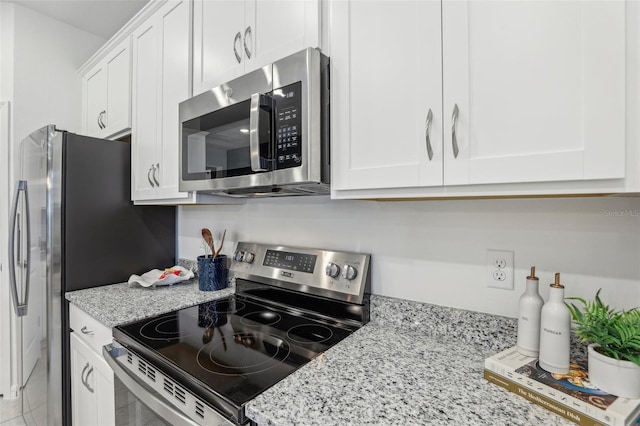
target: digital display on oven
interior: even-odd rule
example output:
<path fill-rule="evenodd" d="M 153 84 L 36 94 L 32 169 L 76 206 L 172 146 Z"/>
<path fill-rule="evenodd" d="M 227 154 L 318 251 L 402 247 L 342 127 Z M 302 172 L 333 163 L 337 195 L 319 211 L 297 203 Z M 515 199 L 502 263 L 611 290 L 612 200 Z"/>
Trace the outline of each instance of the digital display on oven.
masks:
<path fill-rule="evenodd" d="M 267 250 L 263 263 L 263 266 L 270 266 L 285 269 L 309 273 L 313 273 L 317 257 L 316 255 L 312 255 L 274 250 Z"/>

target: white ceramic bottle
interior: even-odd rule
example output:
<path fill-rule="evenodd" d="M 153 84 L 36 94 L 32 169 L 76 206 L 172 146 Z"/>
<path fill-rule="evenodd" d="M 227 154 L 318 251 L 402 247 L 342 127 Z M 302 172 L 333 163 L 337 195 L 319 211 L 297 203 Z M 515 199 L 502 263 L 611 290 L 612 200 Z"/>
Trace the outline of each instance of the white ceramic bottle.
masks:
<path fill-rule="evenodd" d="M 554 373 L 565 374 L 569 372 L 570 354 L 570 326 L 571 318 L 570 313 L 564 302 L 564 286 L 560 284 L 560 273 L 555 273 L 555 283 L 550 285 L 550 290 L 549 299 L 544 305 L 541 312 L 540 341 L 539 363 L 540 367 L 549 372 Z"/>
<path fill-rule="evenodd" d="M 517 339 L 517 351 L 524 355 L 534 357 L 538 357 L 539 353 L 541 312 L 544 302 L 542 298 L 539 294 L 539 279 L 535 275 L 535 267 L 531 267 L 531 273 L 526 279 L 526 288 L 519 300 Z"/>

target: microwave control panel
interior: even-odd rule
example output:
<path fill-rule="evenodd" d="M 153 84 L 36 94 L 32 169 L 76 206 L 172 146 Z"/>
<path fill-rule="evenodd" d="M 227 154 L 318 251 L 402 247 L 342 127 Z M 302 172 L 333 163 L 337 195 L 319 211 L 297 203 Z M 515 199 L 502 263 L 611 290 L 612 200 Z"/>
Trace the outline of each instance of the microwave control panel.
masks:
<path fill-rule="evenodd" d="M 275 135 L 276 139 L 275 166 L 276 169 L 283 169 L 300 166 L 302 159 L 301 133 L 302 121 L 300 112 L 302 103 L 301 82 L 299 82 L 273 90 L 273 97 L 275 101 Z"/>

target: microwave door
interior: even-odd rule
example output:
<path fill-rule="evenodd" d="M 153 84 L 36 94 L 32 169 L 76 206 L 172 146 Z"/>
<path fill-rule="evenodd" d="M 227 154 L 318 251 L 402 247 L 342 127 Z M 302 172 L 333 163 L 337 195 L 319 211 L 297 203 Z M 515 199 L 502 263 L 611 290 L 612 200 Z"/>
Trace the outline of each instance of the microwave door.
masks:
<path fill-rule="evenodd" d="M 272 186 L 272 158 L 273 154 L 272 131 L 273 113 L 272 115 L 270 65 L 223 85 L 222 85 L 180 104 L 181 136 L 180 163 L 180 191 L 205 191 L 214 193 L 257 186 Z"/>

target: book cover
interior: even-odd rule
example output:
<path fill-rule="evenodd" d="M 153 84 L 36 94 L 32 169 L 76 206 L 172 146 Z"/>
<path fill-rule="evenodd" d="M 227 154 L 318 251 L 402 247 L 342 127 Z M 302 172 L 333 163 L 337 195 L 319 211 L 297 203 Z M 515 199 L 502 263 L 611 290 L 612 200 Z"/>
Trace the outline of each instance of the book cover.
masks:
<path fill-rule="evenodd" d="M 549 373 L 540 367 L 537 358 L 514 371 L 535 380 L 563 393 L 588 403 L 602 410 L 606 410 L 615 402 L 618 397 L 609 394 L 592 385 L 589 381 L 588 376 L 587 361 L 580 359 L 574 359 L 570 366 L 570 371 L 566 374 Z"/>
<path fill-rule="evenodd" d="M 556 404 L 551 411 L 561 415 L 566 411 L 569 415 L 563 416 L 580 424 L 603 424 L 614 426 L 640 425 L 640 400 L 627 399 L 611 395 L 598 389 L 589 382 L 588 377 L 587 363 L 585 359 L 572 359 L 569 373 L 562 375 L 549 373 L 540 367 L 537 359 L 520 354 L 514 346 L 485 360 L 485 379 L 487 371 L 496 374 L 503 379 L 507 380 L 511 387 L 507 387 L 495 380 L 490 380 L 526 398 L 530 391 L 528 399 L 548 409 L 552 408 L 549 402 Z"/>

